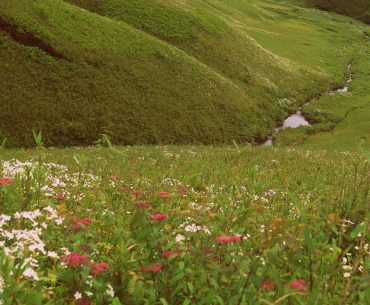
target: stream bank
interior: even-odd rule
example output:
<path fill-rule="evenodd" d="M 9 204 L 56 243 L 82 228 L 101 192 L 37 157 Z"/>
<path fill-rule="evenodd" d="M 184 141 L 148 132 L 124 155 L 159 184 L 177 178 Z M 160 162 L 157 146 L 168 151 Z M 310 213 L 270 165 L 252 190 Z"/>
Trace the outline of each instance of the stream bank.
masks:
<path fill-rule="evenodd" d="M 297 128 L 303 126 L 311 126 L 307 119 L 303 116 L 302 112 L 302 108 L 314 102 L 318 98 L 314 98 L 301 106 L 299 108 L 295 113 L 290 115 L 284 120 L 282 125 L 274 129 L 273 133 L 269 137 L 264 143 L 263 146 L 272 146 L 275 139 L 282 130 L 286 128 Z M 352 63 L 350 63 L 347 68 L 348 78 L 344 86 L 341 88 L 328 92 L 328 94 L 339 93 L 348 93 L 350 85 L 353 79 L 351 70 L 352 68 Z"/>

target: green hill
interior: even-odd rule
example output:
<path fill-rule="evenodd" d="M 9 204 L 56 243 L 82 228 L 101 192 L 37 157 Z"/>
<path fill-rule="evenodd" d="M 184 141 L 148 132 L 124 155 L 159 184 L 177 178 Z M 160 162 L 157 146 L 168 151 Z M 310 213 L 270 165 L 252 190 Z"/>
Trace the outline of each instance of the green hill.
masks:
<path fill-rule="evenodd" d="M 116 144 L 190 143 L 214 143 L 260 141 L 266 138 L 276 124 L 303 102 L 344 82 L 347 63 L 359 52 L 356 47 L 363 37 L 363 28 L 349 19 L 337 16 L 330 19 L 315 12 L 294 6 L 263 1 L 174 1 L 74 0 L 65 1 L 19 0 L 10 1 L 0 0 L 0 98 L 2 105 L 0 116 L 0 138 L 6 137 L 10 146 L 33 146 L 32 130 L 42 130 L 46 146 L 90 145 L 104 133 L 109 134 Z"/>
<path fill-rule="evenodd" d="M 370 24 L 370 1 L 366 0 L 350 0 L 352 1 L 344 0 L 305 0 L 307 4 L 308 4 L 323 10 L 332 11 L 354 17 L 363 21 Z"/>

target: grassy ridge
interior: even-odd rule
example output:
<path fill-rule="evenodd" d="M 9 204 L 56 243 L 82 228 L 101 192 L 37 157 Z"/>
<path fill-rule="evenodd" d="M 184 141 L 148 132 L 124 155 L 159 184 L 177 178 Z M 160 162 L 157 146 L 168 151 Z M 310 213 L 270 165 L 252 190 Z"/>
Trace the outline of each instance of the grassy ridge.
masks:
<path fill-rule="evenodd" d="M 63 53 L 67 60 L 56 60 L 34 48 L 26 48 L 12 41 L 7 35 L 1 34 L 1 63 L 3 72 L 1 97 L 6 111 L 2 111 L 1 124 L 2 136 L 7 136 L 13 145 L 30 145 L 29 131 L 33 128 L 42 128 L 47 145 L 63 145 L 88 144 L 96 140 L 101 132 L 112 133 L 116 142 L 128 144 L 137 143 L 180 142 L 222 142 L 233 137 L 240 138 L 256 135 L 259 126 L 255 123 L 261 112 L 243 90 L 205 66 L 178 50 L 128 26 L 88 13 L 59 1 L 43 2 L 18 1 L 2 5 L 2 17 L 26 30 L 34 33 Z"/>
<path fill-rule="evenodd" d="M 0 15 L 3 20 L 18 27 L 20 31 L 30 33 L 63 55 L 64 59 L 58 60 L 36 48 L 27 47 L 13 40 L 8 34 L 0 32 L 1 45 L 0 62 L 2 71 L 0 96 L 4 107 L 0 115 L 0 137 L 7 137 L 9 145 L 32 145 L 31 129 L 42 129 L 46 144 L 56 146 L 94 143 L 101 133 L 110 133 L 115 143 L 125 144 L 156 143 L 219 143 L 234 140 L 242 142 L 261 139 L 268 135 L 273 126 L 303 101 L 342 82 L 344 68 L 353 51 L 347 44 L 359 39 L 360 28 L 355 24 L 343 33 L 326 30 L 325 17 L 302 9 L 295 18 L 295 7 L 268 3 L 263 1 L 225 1 L 214 3 L 196 1 L 186 4 L 178 2 L 170 5 L 162 1 L 137 1 L 128 3 L 124 1 L 80 1 L 75 3 L 105 16 L 100 16 L 58 0 L 47 2 L 18 0 L 13 2 L 1 1 Z M 332 20 L 332 26 L 343 30 L 349 23 L 346 18 Z M 299 53 L 295 53 L 292 48 L 285 52 L 282 45 L 299 45 Z M 147 18 L 140 18 L 140 11 Z M 335 61 L 331 55 L 336 52 Z"/>

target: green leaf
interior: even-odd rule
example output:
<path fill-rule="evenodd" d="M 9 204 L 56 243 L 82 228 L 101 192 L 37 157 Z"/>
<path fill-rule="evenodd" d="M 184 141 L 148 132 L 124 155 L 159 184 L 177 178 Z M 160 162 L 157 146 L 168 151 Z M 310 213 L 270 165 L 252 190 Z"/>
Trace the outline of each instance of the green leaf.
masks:
<path fill-rule="evenodd" d="M 168 305 L 168 303 L 164 298 L 160 298 L 161 303 L 164 305 Z"/>
<path fill-rule="evenodd" d="M 354 239 L 363 235 L 365 231 L 366 227 L 367 227 L 365 222 L 363 222 L 361 223 L 355 227 L 355 228 L 350 234 L 351 239 Z"/>
<path fill-rule="evenodd" d="M 191 300 L 190 299 L 186 299 L 185 301 L 184 299 L 183 305 L 187 305 L 191 304 Z"/>

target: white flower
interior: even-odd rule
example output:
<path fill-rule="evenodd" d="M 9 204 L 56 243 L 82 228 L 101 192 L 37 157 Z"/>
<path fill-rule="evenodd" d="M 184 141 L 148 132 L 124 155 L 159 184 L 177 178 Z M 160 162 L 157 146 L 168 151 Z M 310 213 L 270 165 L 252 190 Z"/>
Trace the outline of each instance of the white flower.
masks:
<path fill-rule="evenodd" d="M 187 226 L 183 229 L 187 232 L 192 232 L 194 233 L 198 231 L 198 226 L 195 225 L 197 224 L 192 224 Z"/>
<path fill-rule="evenodd" d="M 349 272 L 347 272 L 343 274 L 344 278 L 347 278 L 351 276 L 351 273 Z"/>
<path fill-rule="evenodd" d="M 82 298 L 82 294 L 80 292 L 76 291 L 74 295 L 75 300 L 78 300 Z"/>
<path fill-rule="evenodd" d="M 106 291 L 107 295 L 113 298 L 114 296 L 114 292 L 113 287 L 109 284 L 107 285 L 107 289 Z"/>
<path fill-rule="evenodd" d="M 39 281 L 39 278 L 36 272 L 31 268 L 27 268 L 23 273 L 23 276 L 28 278 L 32 278 L 36 281 Z"/>
<path fill-rule="evenodd" d="M 352 267 L 348 265 L 343 265 L 343 269 L 346 270 L 352 270 Z"/>
<path fill-rule="evenodd" d="M 0 294 L 2 294 L 4 290 L 4 286 L 5 282 L 2 276 L 0 276 Z"/>
<path fill-rule="evenodd" d="M 47 256 L 51 258 L 57 258 L 58 256 L 58 254 L 56 252 L 52 251 L 48 251 Z"/>
<path fill-rule="evenodd" d="M 185 240 L 185 236 L 181 235 L 182 234 L 177 234 L 175 238 L 176 242 L 183 242 L 181 241 Z"/>

